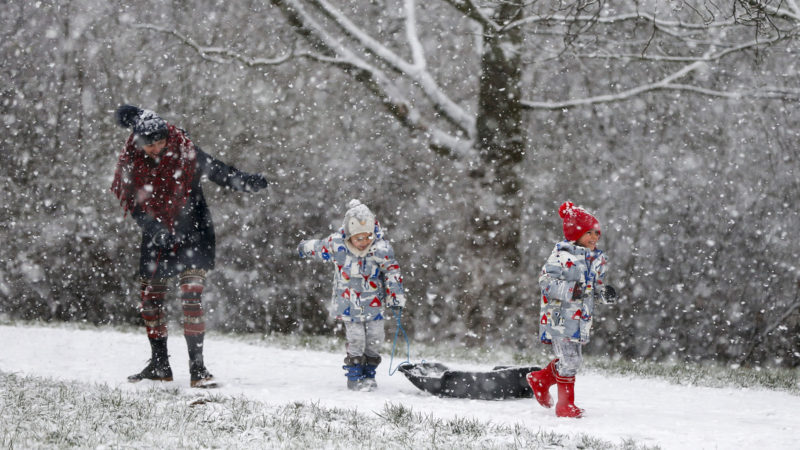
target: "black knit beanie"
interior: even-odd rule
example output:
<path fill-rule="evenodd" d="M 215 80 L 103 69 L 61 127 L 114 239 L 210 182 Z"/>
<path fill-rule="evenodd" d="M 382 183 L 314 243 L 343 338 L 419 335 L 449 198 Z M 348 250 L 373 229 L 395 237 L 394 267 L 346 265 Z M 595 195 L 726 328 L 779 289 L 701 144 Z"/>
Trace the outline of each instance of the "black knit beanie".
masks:
<path fill-rule="evenodd" d="M 167 122 L 160 117 L 153 111 L 139 108 L 132 105 L 121 105 L 116 112 L 116 118 L 119 125 L 125 128 L 130 128 L 134 135 L 134 139 L 137 145 L 142 146 L 149 145 L 153 143 L 166 138 L 168 134 Z"/>

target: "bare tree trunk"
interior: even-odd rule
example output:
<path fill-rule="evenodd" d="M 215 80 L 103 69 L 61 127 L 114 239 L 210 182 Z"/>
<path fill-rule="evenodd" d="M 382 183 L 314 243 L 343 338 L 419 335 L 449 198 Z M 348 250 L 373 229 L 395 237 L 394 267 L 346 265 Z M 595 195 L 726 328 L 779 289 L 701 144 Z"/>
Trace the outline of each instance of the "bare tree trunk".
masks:
<path fill-rule="evenodd" d="M 492 334 L 493 328 L 501 324 L 518 300 L 516 293 L 519 286 L 520 255 L 521 183 L 518 171 L 524 156 L 524 131 L 522 126 L 520 96 L 521 60 L 519 50 L 523 37 L 520 28 L 497 31 L 484 30 L 478 105 L 476 146 L 483 166 L 470 172 L 476 182 L 475 202 L 470 227 L 475 231 L 470 242 L 479 256 L 480 266 L 474 269 L 480 279 L 471 284 L 476 291 L 465 297 L 479 304 L 466 307 L 468 329 L 481 329 L 480 340 Z M 496 10 L 492 20 L 503 25 L 521 17 L 522 2 L 503 2 Z"/>

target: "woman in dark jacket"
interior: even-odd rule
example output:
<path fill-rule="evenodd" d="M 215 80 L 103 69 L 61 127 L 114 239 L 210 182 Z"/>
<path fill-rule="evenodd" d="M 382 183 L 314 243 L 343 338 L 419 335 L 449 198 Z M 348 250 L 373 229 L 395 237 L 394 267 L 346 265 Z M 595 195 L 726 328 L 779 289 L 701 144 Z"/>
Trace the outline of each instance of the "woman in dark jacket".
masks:
<path fill-rule="evenodd" d="M 212 387 L 216 383 L 203 363 L 203 342 L 205 327 L 201 299 L 206 272 L 214 268 L 215 238 L 213 224 L 200 183 L 203 176 L 222 186 L 245 192 L 255 192 L 266 187 L 268 183 L 262 175 L 244 173 L 213 158 L 192 143 L 184 131 L 166 122 L 154 112 L 123 104 L 116 112 L 117 123 L 133 131 L 119 157 L 111 190 L 118 198 L 125 211 L 130 213 L 142 230 L 139 271 L 141 279 L 141 312 L 150 342 L 152 355 L 150 362 L 140 373 L 127 377 L 132 383 L 144 379 L 173 381 L 167 350 L 167 321 L 163 304 L 169 279 L 177 275 L 180 281 L 180 296 L 182 303 L 184 332 L 189 354 L 191 387 Z"/>

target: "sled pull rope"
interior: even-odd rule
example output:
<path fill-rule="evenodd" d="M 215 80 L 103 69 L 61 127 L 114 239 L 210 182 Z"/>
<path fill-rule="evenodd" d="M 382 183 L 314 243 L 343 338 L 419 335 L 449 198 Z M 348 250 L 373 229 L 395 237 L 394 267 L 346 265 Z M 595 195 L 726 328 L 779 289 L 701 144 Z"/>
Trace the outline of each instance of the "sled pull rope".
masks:
<path fill-rule="evenodd" d="M 397 370 L 401 364 L 406 362 L 410 363 L 410 344 L 409 339 L 406 332 L 402 326 L 401 321 L 402 311 L 401 309 L 393 310 L 397 325 L 394 338 L 389 366 L 389 375 L 392 376 Z M 392 366 L 393 362 L 397 345 L 398 335 L 402 331 L 406 344 L 407 356 L 405 361 L 402 361 L 393 371 Z"/>

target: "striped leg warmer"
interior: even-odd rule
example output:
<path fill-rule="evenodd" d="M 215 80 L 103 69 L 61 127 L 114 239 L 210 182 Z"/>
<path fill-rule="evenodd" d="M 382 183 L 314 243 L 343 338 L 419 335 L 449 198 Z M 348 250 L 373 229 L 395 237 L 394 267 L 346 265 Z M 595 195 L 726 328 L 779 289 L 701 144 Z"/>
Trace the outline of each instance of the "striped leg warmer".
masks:
<path fill-rule="evenodd" d="M 180 293 L 182 305 L 183 315 L 184 335 L 187 337 L 202 336 L 205 331 L 204 315 L 201 298 L 205 282 L 205 271 L 201 269 L 191 269 L 183 272 L 180 276 Z"/>
<path fill-rule="evenodd" d="M 141 301 L 140 310 L 141 316 L 144 321 L 148 337 L 151 339 L 166 338 L 168 333 L 167 328 L 167 321 L 164 309 L 164 300 L 167 289 L 167 279 L 156 279 L 154 280 L 142 278 L 140 282 L 141 290 Z"/>

